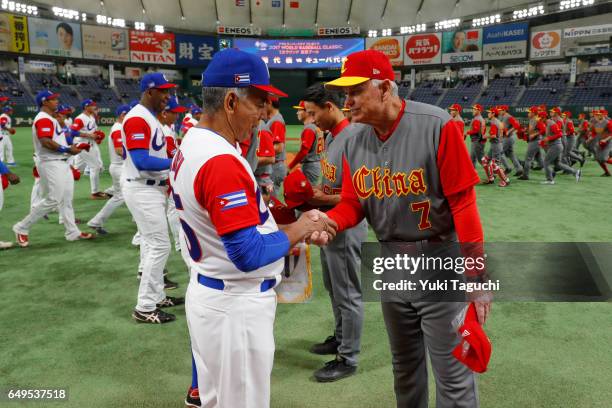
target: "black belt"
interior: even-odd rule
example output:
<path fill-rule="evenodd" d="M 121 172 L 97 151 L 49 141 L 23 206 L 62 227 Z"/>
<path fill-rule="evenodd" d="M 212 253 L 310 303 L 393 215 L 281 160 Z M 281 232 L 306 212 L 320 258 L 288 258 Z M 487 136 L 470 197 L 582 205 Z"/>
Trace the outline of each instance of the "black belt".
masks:
<path fill-rule="evenodd" d="M 167 179 L 162 180 L 146 179 L 126 179 L 127 181 L 132 182 L 139 182 L 143 184 L 145 184 L 149 186 L 165 186 L 169 185 Z"/>

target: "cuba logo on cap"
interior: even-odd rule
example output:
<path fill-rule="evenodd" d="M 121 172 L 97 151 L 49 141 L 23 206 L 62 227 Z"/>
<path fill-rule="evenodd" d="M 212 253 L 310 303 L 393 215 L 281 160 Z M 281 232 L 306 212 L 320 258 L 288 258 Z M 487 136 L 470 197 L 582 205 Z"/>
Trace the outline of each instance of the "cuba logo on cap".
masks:
<path fill-rule="evenodd" d="M 241 74 L 235 74 L 235 84 L 250 84 L 250 74 L 248 73 L 245 73 Z"/>

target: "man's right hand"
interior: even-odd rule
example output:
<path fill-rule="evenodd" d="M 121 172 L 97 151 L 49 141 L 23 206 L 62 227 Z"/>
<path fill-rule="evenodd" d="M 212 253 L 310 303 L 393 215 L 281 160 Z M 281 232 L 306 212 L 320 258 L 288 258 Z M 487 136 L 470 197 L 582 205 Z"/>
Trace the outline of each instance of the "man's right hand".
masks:
<path fill-rule="evenodd" d="M 20 183 L 20 179 L 19 176 L 13 173 L 8 173 L 6 176 L 11 185 L 19 184 Z"/>

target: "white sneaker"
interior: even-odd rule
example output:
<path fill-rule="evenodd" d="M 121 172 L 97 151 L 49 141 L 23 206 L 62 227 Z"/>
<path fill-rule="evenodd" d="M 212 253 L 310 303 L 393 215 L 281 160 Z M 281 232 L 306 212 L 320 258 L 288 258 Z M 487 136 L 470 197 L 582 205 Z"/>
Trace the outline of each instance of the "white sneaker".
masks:
<path fill-rule="evenodd" d="M 555 184 L 554 180 L 546 180 L 544 181 L 543 181 L 539 184 L 548 185 L 553 185 Z"/>
<path fill-rule="evenodd" d="M 0 241 L 0 250 L 8 249 L 13 247 L 15 245 L 11 242 L 8 242 Z"/>
<path fill-rule="evenodd" d="M 581 178 L 582 169 L 578 169 L 575 175 L 576 181 L 577 182 L 579 182 Z"/>

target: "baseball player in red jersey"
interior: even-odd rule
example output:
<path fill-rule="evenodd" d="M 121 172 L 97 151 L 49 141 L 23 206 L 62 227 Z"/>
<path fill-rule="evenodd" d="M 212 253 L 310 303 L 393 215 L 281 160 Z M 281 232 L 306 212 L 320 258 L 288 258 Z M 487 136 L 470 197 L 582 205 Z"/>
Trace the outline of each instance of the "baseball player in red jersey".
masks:
<path fill-rule="evenodd" d="M 299 105 L 294 106 L 298 120 L 303 123 L 304 127 L 300 136 L 300 149 L 292 161 L 288 166 L 288 170 L 291 171 L 300 163 L 302 171 L 306 176 L 311 185 L 318 185 L 318 181 L 321 174 L 320 156 L 323 150 L 323 144 L 320 139 L 319 135 L 320 131 L 314 123 L 314 119 L 306 112 L 304 105 L 304 101 L 300 101 Z"/>
<path fill-rule="evenodd" d="M 462 109 L 461 105 L 457 104 L 453 104 L 448 108 L 453 122 L 455 122 L 459 129 L 461 134 L 464 135 L 464 136 L 464 140 L 466 136 L 464 133 L 465 123 L 462 117 L 461 116 Z"/>
<path fill-rule="evenodd" d="M 19 176 L 11 172 L 7 166 L 0 159 L 0 211 L 3 209 L 4 191 L 10 184 L 19 184 L 20 180 Z M 14 243 L 10 242 L 0 241 L 0 250 L 12 248 Z"/>
<path fill-rule="evenodd" d="M 91 228 L 95 230 L 98 234 L 107 234 L 107 230 L 103 226 L 117 208 L 124 204 L 124 200 L 121 188 L 121 177 L 123 169 L 123 165 L 124 155 L 122 137 L 122 124 L 126 115 L 131 108 L 127 105 L 120 105 L 116 110 L 116 119 L 110 131 L 110 136 L 108 140 L 108 148 L 110 161 L 109 172 L 111 176 L 113 184 L 113 196 L 107 201 L 103 207 L 87 224 Z"/>
<path fill-rule="evenodd" d="M 581 170 L 576 170 L 561 162 L 561 157 L 563 152 L 562 135 L 562 123 L 558 114 L 560 111 L 557 107 L 550 110 L 554 114 L 552 118 L 546 118 L 546 111 L 540 112 L 540 117 L 545 120 L 546 129 L 544 137 L 538 144 L 547 152 L 544 159 L 545 165 L 545 169 L 546 180 L 541 184 L 552 185 L 556 184 L 554 180 L 556 174 L 553 168 L 558 167 L 563 170 L 574 175 L 577 182 L 581 179 Z"/>
<path fill-rule="evenodd" d="M 493 184 L 496 176 L 500 178 L 499 187 L 507 187 L 510 181 L 501 165 L 501 158 L 503 154 L 502 138 L 504 126 L 497 117 L 498 115 L 498 111 L 496 107 L 492 107 L 487 110 L 489 125 L 488 130 L 484 138 L 490 142 L 489 159 L 487 157 L 483 158 L 483 163 L 486 159 L 488 163 L 488 172 L 486 168 L 487 179 L 483 181 L 483 184 Z"/>
<path fill-rule="evenodd" d="M 279 110 L 280 103 L 278 96 L 271 96 L 268 107 L 267 118 L 268 116 L 267 126 L 268 132 L 272 133 L 275 153 L 275 161 L 272 167 L 272 178 L 274 185 L 274 191 L 279 192 L 287 173 L 287 167 L 285 162 L 286 158 L 286 128 L 284 119 Z M 286 97 L 286 94 L 281 95 Z"/>
<path fill-rule="evenodd" d="M 578 152 L 576 148 L 577 140 L 578 136 L 572 119 L 571 118 L 571 111 L 563 111 L 562 114 L 566 138 L 566 144 L 564 147 L 564 156 L 565 162 L 571 166 L 576 162 L 580 163 L 580 167 L 583 167 L 585 162 L 584 158 Z"/>
<path fill-rule="evenodd" d="M 502 148 L 501 163 L 503 164 L 505 173 L 508 174 L 514 169 L 515 172 L 515 176 L 521 176 L 523 173 L 523 169 L 515 153 L 514 148 L 518 135 L 522 134 L 523 130 L 519 122 L 508 112 L 509 108 L 508 105 L 501 105 L 497 107 L 498 113 L 498 118 L 503 125 L 502 142 Z M 508 160 L 512 161 L 513 169 L 509 165 Z"/>
<path fill-rule="evenodd" d="M 139 270 L 142 274 L 139 287 L 137 304 L 132 315 L 135 320 L 145 323 L 162 324 L 175 320 L 175 316 L 160 309 L 184 303 L 184 299 L 166 296 L 164 290 L 164 270 L 170 251 L 170 241 L 166 216 L 167 206 L 168 174 L 171 162 L 166 149 L 166 139 L 161 125 L 155 115 L 166 107 L 170 98 L 169 90 L 176 86 L 168 82 L 162 73 L 149 73 L 142 77 L 140 87 L 142 96 L 139 104 L 133 107 L 126 116 L 123 123 L 122 138 L 126 154 L 122 176 L 122 190 L 125 201 L 137 225 L 141 238 L 140 250 L 141 256 Z"/>
<path fill-rule="evenodd" d="M 72 205 L 74 186 L 73 176 L 68 161 L 69 156 L 79 154 L 82 150 L 74 146 L 68 146 L 65 133 L 54 116 L 58 106 L 58 94 L 45 90 L 37 93 L 36 100 L 40 110 L 34 119 L 32 127 L 33 142 L 35 153 L 37 157 L 37 168 L 40 175 L 43 200 L 35 205 L 31 210 L 28 216 L 13 226 L 18 245 L 26 248 L 29 244 L 29 229 L 38 221 L 54 209 L 58 208 L 63 220 L 65 231 L 65 237 L 68 241 L 87 240 L 94 238 L 93 234 L 81 232 L 75 222 L 74 211 Z"/>
<path fill-rule="evenodd" d="M 352 227 L 366 217 L 379 241 L 411 242 L 451 241 L 483 243 L 483 234 L 477 207 L 474 187 L 479 181 L 460 133 L 446 111 L 431 105 L 403 100 L 398 96 L 392 67 L 388 57 L 374 49 L 350 54 L 341 69 L 341 77 L 325 86 L 343 89 L 347 95 L 347 105 L 351 110 L 353 122 L 362 123 L 345 145 L 341 202 L 326 215 L 337 223 L 339 231 Z M 437 407 L 477 407 L 479 403 L 474 374 L 451 354 L 461 338 L 451 328 L 451 322 L 466 305 L 456 302 L 383 302 L 382 307 L 392 352 L 397 406 L 404 408 L 428 407 L 427 352 L 430 358 L 437 384 Z M 479 323 L 484 324 L 490 309 L 490 301 L 475 302 Z M 397 182 L 384 183 L 384 175 L 392 175 Z"/>
<path fill-rule="evenodd" d="M 604 177 L 611 177 L 607 164 L 612 164 L 610 157 L 612 150 L 612 121 L 608 116 L 608 112 L 603 109 L 594 111 L 594 120 L 591 127 L 591 134 L 594 141 L 593 143 L 595 154 L 595 158 L 604 172 L 601 176 Z"/>
<path fill-rule="evenodd" d="M 589 152 L 588 147 L 586 143 L 589 138 L 590 128 L 590 123 L 586 118 L 586 114 L 582 112 L 578 114 L 578 130 L 577 128 L 578 136 L 576 149 L 584 159 Z M 586 152 L 580 149 L 581 146 L 585 146 Z"/>
<path fill-rule="evenodd" d="M 483 108 L 479 103 L 472 106 L 473 118 L 470 124 L 470 129 L 466 132 L 470 137 L 471 144 L 470 149 L 470 156 L 474 167 L 476 167 L 476 163 L 480 163 L 485 171 L 488 178 L 490 170 L 488 158 L 485 157 L 485 148 L 486 140 L 484 137 L 486 130 L 486 122 L 482 116 Z"/>
<path fill-rule="evenodd" d="M 260 120 L 256 131 L 259 139 L 259 145 L 256 154 L 258 158 L 258 164 L 256 169 L 254 172 L 257 182 L 264 195 L 268 195 L 274 191 L 274 184 L 272 178 L 272 172 L 275 159 L 275 150 L 273 136 L 265 122 L 265 118 L 267 118 L 267 108 L 263 115 L 264 118 Z M 268 104 L 269 100 L 265 102 Z"/>
<path fill-rule="evenodd" d="M 11 116 L 13 112 L 13 106 L 7 105 L 2 108 L 2 112 L 0 115 L 0 160 L 5 159 L 6 166 L 15 166 L 16 164 L 13 154 L 13 145 L 11 139 L 11 135 L 15 135 L 16 131 L 12 126 L 12 120 Z"/>
<path fill-rule="evenodd" d="M 542 137 L 545 135 L 546 127 L 539 115 L 539 109 L 536 105 L 529 108 L 528 114 L 529 122 L 526 134 L 527 148 L 523 169 L 523 174 L 517 180 L 529 180 L 529 174 L 531 170 L 531 165 L 533 161 L 538 159 L 538 156 L 542 162 L 541 167 L 544 167 L 542 156 L 540 152 L 541 147 L 539 143 Z"/>
<path fill-rule="evenodd" d="M 281 281 L 284 257 L 292 246 L 307 237 L 315 238 L 325 234 L 326 225 L 319 215 L 306 213 L 295 223 L 281 231 L 270 214 L 248 163 L 240 154 L 238 143 L 248 138 L 262 116 L 268 93 L 281 93 L 269 84 L 269 74 L 265 63 L 257 56 L 235 49 L 226 49 L 215 54 L 202 76 L 203 116 L 198 125 L 188 131 L 173 161 L 170 176 L 175 200 L 189 254 L 191 275 L 187 293 L 186 312 L 193 354 L 198 373 L 199 396 L 202 407 L 248 407 L 267 408 L 270 403 L 270 378 L 273 362 L 274 347 L 273 328 L 276 306 L 275 286 Z"/>

